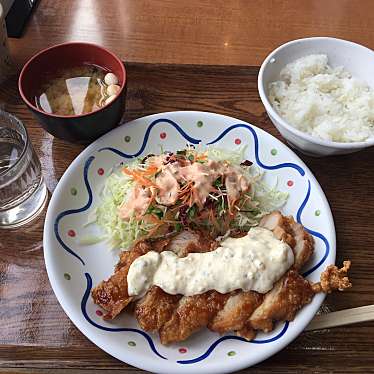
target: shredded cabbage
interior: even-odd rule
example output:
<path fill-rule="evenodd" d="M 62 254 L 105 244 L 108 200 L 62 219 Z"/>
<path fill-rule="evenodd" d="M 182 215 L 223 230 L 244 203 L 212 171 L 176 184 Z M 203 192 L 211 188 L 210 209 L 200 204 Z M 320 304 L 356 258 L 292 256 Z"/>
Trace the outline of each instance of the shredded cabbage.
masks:
<path fill-rule="evenodd" d="M 244 154 L 245 154 L 246 146 L 244 147 L 240 147 L 238 151 L 232 151 L 225 149 L 213 147 L 202 147 L 197 149 L 197 150 L 202 152 L 206 152 L 208 159 L 214 160 L 217 161 L 227 161 L 232 164 L 235 165 L 239 166 L 241 162 L 245 159 Z"/>
<path fill-rule="evenodd" d="M 120 168 L 116 167 L 107 179 L 101 194 L 101 203 L 95 210 L 97 224 L 104 230 L 106 237 L 110 242 L 112 247 L 118 247 L 122 249 L 126 249 L 130 247 L 135 240 L 145 236 L 155 225 L 131 218 L 127 222 L 118 216 L 118 209 L 130 197 L 131 191 L 135 184 L 131 177 L 120 172 Z M 249 193 L 251 198 L 243 211 L 238 212 L 233 223 L 233 227 L 243 230 L 249 230 L 251 226 L 256 226 L 261 218 L 268 213 L 281 207 L 287 200 L 289 194 L 281 192 L 276 189 L 276 185 L 272 187 L 267 186 L 263 181 L 263 173 L 255 166 L 241 168 L 241 171 L 251 183 L 251 189 Z M 244 159 L 245 148 L 244 147 L 236 151 L 231 151 L 217 148 L 209 147 L 202 149 L 199 147 L 198 151 L 206 152 L 208 159 L 219 161 L 225 161 L 238 167 Z M 126 166 L 133 169 L 139 166 L 141 160 L 136 160 Z M 93 243 L 96 240 L 91 239 Z M 95 219 L 91 217 L 90 220 Z"/>
<path fill-rule="evenodd" d="M 96 222 L 103 228 L 109 239 L 112 247 L 128 248 L 135 240 L 147 232 L 147 226 L 141 227 L 137 221 L 132 219 L 125 221 L 118 216 L 118 209 L 128 197 L 135 182 L 128 176 L 120 172 L 118 167 L 112 173 L 107 179 L 101 194 L 102 202 L 96 209 Z M 134 160 L 129 166 L 134 168 L 139 164 L 139 160 Z"/>

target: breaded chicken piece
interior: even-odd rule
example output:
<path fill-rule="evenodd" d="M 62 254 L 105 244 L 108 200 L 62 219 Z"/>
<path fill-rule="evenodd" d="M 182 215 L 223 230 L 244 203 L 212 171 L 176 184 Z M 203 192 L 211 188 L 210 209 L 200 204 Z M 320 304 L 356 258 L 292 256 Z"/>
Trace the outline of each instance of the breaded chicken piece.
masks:
<path fill-rule="evenodd" d="M 222 334 L 231 331 L 237 331 L 242 330 L 249 317 L 262 302 L 264 296 L 256 292 L 248 291 L 249 292 L 237 291 L 234 295 L 230 296 L 224 306 L 211 321 L 208 325 L 208 328 L 212 331 Z"/>
<path fill-rule="evenodd" d="M 249 324 L 253 329 L 268 332 L 273 330 L 275 320 L 276 321 L 292 321 L 296 314 L 296 312 L 306 304 L 310 303 L 314 295 L 312 287 L 308 281 L 298 274 L 296 270 L 289 270 L 275 285 L 271 291 L 266 294 L 262 303 L 253 313 L 249 319 Z"/>
<path fill-rule="evenodd" d="M 339 269 L 334 265 L 329 265 L 326 270 L 321 273 L 320 282 L 313 285 L 313 291 L 316 293 L 320 292 L 329 293 L 336 290 L 343 291 L 352 287 L 352 285 L 347 275 L 351 265 L 351 261 L 343 261 L 343 268 Z"/>
<path fill-rule="evenodd" d="M 314 246 L 314 241 L 312 236 L 304 229 L 302 225 L 296 222 L 292 216 L 283 216 L 279 211 L 275 211 L 263 217 L 258 226 L 260 226 L 271 230 L 278 239 L 286 242 L 293 249 L 295 257 L 295 262 L 293 267 L 299 270 L 309 259 L 313 252 Z"/>
<path fill-rule="evenodd" d="M 134 299 L 127 294 L 127 274 L 132 263 L 137 258 L 152 250 L 159 252 L 167 250 L 177 253 L 181 258 L 191 252 L 204 252 L 212 250 L 216 248 L 218 243 L 212 239 L 204 237 L 201 233 L 186 230 L 178 234 L 165 238 L 149 239 L 140 241 L 134 245 L 131 250 L 122 252 L 120 256 L 120 260 L 116 266 L 115 272 L 107 281 L 103 281 L 93 289 L 92 294 L 95 303 L 101 306 L 107 312 L 103 315 L 105 319 L 113 319 Z M 169 309 L 171 302 L 170 295 L 168 295 L 161 290 L 157 292 L 159 299 L 159 308 L 161 313 L 166 316 L 162 297 L 164 297 Z M 142 308 L 138 309 L 137 314 L 140 320 L 144 318 L 140 323 L 146 326 L 148 322 L 144 319 L 149 317 L 147 306 L 143 299 Z M 153 312 L 157 314 L 157 307 L 153 302 Z M 175 298 L 177 303 L 179 298 Z M 151 297 L 146 300 L 151 300 Z M 145 314 L 143 318 L 143 311 Z"/>
<path fill-rule="evenodd" d="M 208 326 L 212 331 L 216 331 L 222 334 L 231 331 L 237 331 L 239 335 L 249 339 L 254 338 L 253 327 L 248 319 L 258 307 L 258 315 L 263 312 L 262 303 L 264 296 L 251 291 L 247 292 L 242 291 L 229 298 L 225 306 Z M 259 225 L 272 231 L 278 239 L 286 242 L 293 250 L 295 258 L 294 268 L 300 269 L 309 259 L 313 251 L 313 239 L 303 228 L 300 224 L 296 223 L 292 217 L 285 217 L 279 211 L 275 211 L 263 217 Z M 275 310 L 279 305 L 279 297 L 283 296 L 286 292 L 281 281 L 277 287 L 275 286 L 265 297 L 266 303 L 268 310 Z M 267 324 L 272 326 L 273 322 L 270 315 Z M 298 293 L 300 289 L 292 290 L 294 293 Z M 281 294 L 275 298 L 276 292 Z M 289 315 L 293 314 L 289 310 Z M 262 318 L 266 318 L 264 314 Z M 289 308 L 293 307 L 290 304 Z M 296 308 L 293 313 L 296 313 Z"/>
<path fill-rule="evenodd" d="M 160 288 L 154 285 L 143 298 L 136 302 L 135 311 L 135 315 L 141 327 L 146 330 L 151 331 L 158 330 L 171 318 L 174 311 L 178 306 L 179 301 L 182 297 L 182 295 L 170 295 L 166 293 Z M 201 232 L 185 230 L 181 232 L 172 239 L 164 249 L 174 252 L 180 257 L 184 257 L 193 252 L 207 252 L 216 249 L 219 243 L 203 234 Z"/>
<path fill-rule="evenodd" d="M 135 310 L 135 316 L 141 328 L 147 331 L 158 331 L 171 317 L 178 304 L 179 301 L 183 295 L 170 295 L 166 293 L 160 288 L 154 285 L 146 294 L 143 298 L 136 303 Z"/>
<path fill-rule="evenodd" d="M 103 318 L 106 319 L 113 319 L 134 299 L 128 295 L 127 275 L 131 265 L 135 259 L 143 255 L 152 250 L 161 252 L 169 244 L 170 240 L 168 239 L 163 239 L 154 242 L 147 240 L 141 241 L 134 245 L 131 251 L 122 252 L 120 256 L 120 260 L 115 269 L 115 273 L 107 280 L 103 281 L 92 290 L 92 297 L 95 303 L 103 308 L 106 312 Z"/>
<path fill-rule="evenodd" d="M 205 293 L 188 297 L 183 297 L 180 301 L 171 318 L 161 328 L 159 332 L 161 343 L 166 345 L 172 343 L 185 340 L 193 333 L 208 325 L 208 324 L 223 307 L 230 294 L 221 294 L 215 291 L 209 291 Z"/>
<path fill-rule="evenodd" d="M 182 258 L 193 252 L 207 252 L 217 248 L 218 243 L 200 232 L 187 230 L 167 239 L 146 240 L 139 242 L 128 252 L 123 252 L 114 274 L 109 280 L 101 282 L 92 292 L 93 300 L 106 310 L 105 318 L 113 318 L 131 303 L 136 317 L 141 327 L 148 331 L 158 331 L 162 345 L 186 340 L 191 334 L 205 327 L 220 333 L 232 331 L 250 340 L 254 338 L 257 330 L 271 331 L 276 321 L 291 321 L 302 306 L 310 302 L 316 292 L 330 292 L 336 289 L 342 290 L 351 286 L 347 277 L 350 262 L 345 262 L 343 268 L 339 270 L 334 266 L 329 266 L 321 276 L 321 282 L 313 285 L 306 280 L 298 273 L 313 253 L 314 243 L 310 234 L 291 217 L 285 217 L 279 212 L 273 212 L 262 219 L 259 225 L 272 231 L 277 238 L 288 243 L 294 252 L 295 262 L 292 268 L 276 283 L 271 291 L 264 295 L 252 291 L 246 292 L 239 290 L 226 294 L 221 294 L 214 290 L 193 296 L 169 295 L 157 286 L 153 286 L 144 297 L 134 301 L 127 293 L 127 274 L 132 261 L 151 250 L 159 251 L 170 250 Z"/>
<path fill-rule="evenodd" d="M 279 211 L 275 211 L 267 215 L 262 218 L 259 224 L 259 226 L 267 229 L 272 231 L 276 238 L 285 242 L 292 248 L 295 247 L 296 242 L 293 233 L 290 223 L 294 222 L 292 217 L 283 216 Z"/>
<path fill-rule="evenodd" d="M 314 247 L 314 241 L 311 235 L 304 229 L 302 225 L 294 221 L 293 217 L 289 217 L 283 216 L 280 212 L 276 211 L 264 217 L 260 222 L 260 226 L 270 229 L 279 240 L 285 241 L 289 244 L 293 251 L 295 260 L 292 270 L 285 274 L 264 297 L 263 303 L 256 308 L 252 315 L 246 322 L 242 331 L 237 332 L 241 335 L 245 337 L 245 331 L 253 329 L 257 330 L 270 331 L 273 329 L 274 321 L 289 321 L 293 320 L 298 310 L 304 305 L 311 302 L 313 293 L 308 282 L 303 279 L 295 270 L 301 269 L 306 263 L 312 255 Z"/>

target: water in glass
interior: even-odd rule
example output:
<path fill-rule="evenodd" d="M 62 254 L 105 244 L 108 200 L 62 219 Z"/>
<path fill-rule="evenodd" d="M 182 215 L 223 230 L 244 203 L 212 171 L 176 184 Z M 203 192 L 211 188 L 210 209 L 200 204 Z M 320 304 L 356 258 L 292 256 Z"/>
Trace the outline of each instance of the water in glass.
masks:
<path fill-rule="evenodd" d="M 4 112 L 0 112 L 0 228 L 14 227 L 28 222 L 39 213 L 45 202 L 47 195 L 46 187 L 44 183 L 39 160 L 33 149 L 26 130 L 18 119 Z"/>

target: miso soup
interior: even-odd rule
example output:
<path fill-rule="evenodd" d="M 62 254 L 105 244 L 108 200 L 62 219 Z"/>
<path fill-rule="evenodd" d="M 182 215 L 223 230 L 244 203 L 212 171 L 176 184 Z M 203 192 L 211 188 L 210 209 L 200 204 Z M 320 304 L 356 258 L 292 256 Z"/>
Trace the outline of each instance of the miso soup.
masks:
<path fill-rule="evenodd" d="M 46 74 L 46 80 L 41 85 L 39 90 L 35 96 L 35 102 L 37 107 L 45 112 L 60 115 L 80 115 L 94 111 L 105 105 L 105 100 L 109 97 L 106 91 L 107 87 L 104 81 L 104 77 L 108 71 L 94 65 L 86 65 L 70 68 L 51 74 Z"/>

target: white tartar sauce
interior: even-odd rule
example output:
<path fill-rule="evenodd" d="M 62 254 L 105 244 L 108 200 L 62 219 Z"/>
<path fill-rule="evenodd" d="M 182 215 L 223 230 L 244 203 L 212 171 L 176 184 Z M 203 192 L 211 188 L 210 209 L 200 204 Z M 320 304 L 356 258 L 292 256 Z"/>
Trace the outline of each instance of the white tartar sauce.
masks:
<path fill-rule="evenodd" d="M 294 263 L 293 251 L 288 244 L 277 239 L 271 231 L 265 228 L 255 227 L 250 230 L 246 236 L 239 238 L 228 238 L 221 242 L 220 247 L 211 252 L 199 253 L 192 253 L 185 257 L 180 258 L 174 252 L 166 251 L 160 253 L 151 251 L 135 260 L 130 266 L 127 278 L 129 296 L 142 296 L 154 285 L 158 286 L 169 294 L 179 294 L 190 296 L 203 293 L 210 290 L 215 290 L 221 293 L 226 293 L 239 289 L 246 291 L 252 290 L 261 293 L 265 293 L 272 289 L 273 285 Z"/>

